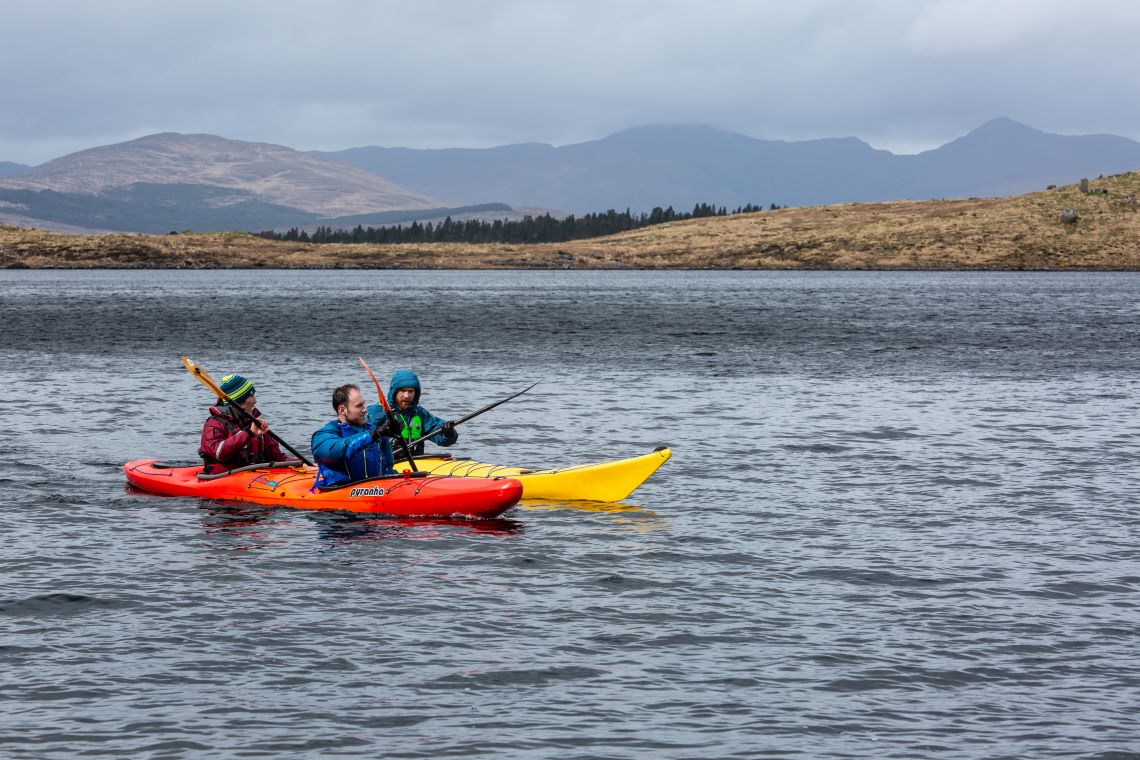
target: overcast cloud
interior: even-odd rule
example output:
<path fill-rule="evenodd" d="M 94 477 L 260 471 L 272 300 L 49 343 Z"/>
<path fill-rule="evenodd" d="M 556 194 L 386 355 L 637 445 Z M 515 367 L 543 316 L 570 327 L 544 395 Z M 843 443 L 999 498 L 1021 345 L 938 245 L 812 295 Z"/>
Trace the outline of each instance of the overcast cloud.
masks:
<path fill-rule="evenodd" d="M 0 21 L 0 160 L 37 164 L 70 152 L 162 131 L 199 132 L 301 148 L 333 150 L 355 146 L 478 147 L 532 141 L 558 145 L 595 139 L 627 127 L 664 123 L 706 123 L 762 138 L 791 140 L 853 135 L 894 152 L 914 152 L 944 143 L 997 116 L 1007 116 L 1044 130 L 1066 134 L 1114 133 L 1140 140 L 1140 3 L 1128 0 L 784 0 L 780 2 L 703 0 L 423 1 L 324 0 L 320 2 L 201 0 L 192 4 L 143 0 L 5 0 Z"/>

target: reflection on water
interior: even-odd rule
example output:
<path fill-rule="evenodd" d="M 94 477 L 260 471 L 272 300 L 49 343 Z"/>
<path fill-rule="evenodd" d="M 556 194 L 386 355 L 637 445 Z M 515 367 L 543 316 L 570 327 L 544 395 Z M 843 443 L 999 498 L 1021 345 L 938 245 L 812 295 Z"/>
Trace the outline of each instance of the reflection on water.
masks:
<path fill-rule="evenodd" d="M 610 528 L 645 533 L 670 530 L 673 526 L 673 521 L 670 516 L 657 513 L 639 505 L 622 502 L 606 502 L 579 500 L 524 500 L 517 506 L 522 513 L 567 513 L 572 520 L 575 513 L 606 517 L 604 524 Z M 662 477 L 659 472 L 653 477 Z"/>
<path fill-rule="evenodd" d="M 184 501 L 198 503 L 201 514 L 201 523 L 204 533 L 226 549 L 236 551 L 247 551 L 263 549 L 276 545 L 282 545 L 288 540 L 283 536 L 273 536 L 273 513 L 275 508 L 258 506 L 242 502 L 220 502 L 186 499 Z M 173 501 L 182 497 L 165 497 Z"/>
<path fill-rule="evenodd" d="M 641 506 L 634 504 L 622 502 L 610 502 L 579 500 L 536 500 L 524 499 L 519 504 L 520 509 L 528 511 L 545 511 L 566 510 L 596 512 L 635 512 L 644 514 L 648 516 L 656 516 L 653 512 Z"/>
<path fill-rule="evenodd" d="M 319 526 L 318 535 L 321 539 L 336 542 L 371 541 L 395 539 L 410 540 L 431 540 L 447 537 L 481 534 L 513 536 L 522 534 L 525 529 L 523 521 L 507 518 L 476 520 L 457 518 L 388 518 L 364 516 L 354 514 L 336 515 L 324 513 L 309 516 Z"/>
<path fill-rule="evenodd" d="M 201 508 L 203 515 L 201 521 L 205 534 L 226 539 L 228 549 L 244 550 L 264 548 L 287 541 L 296 528 L 299 520 L 315 529 L 314 535 L 322 541 L 339 542 L 391 540 L 430 540 L 444 537 L 476 534 L 515 535 L 524 532 L 524 524 L 518 520 L 507 518 L 480 520 L 461 518 L 381 517 L 329 510 L 305 511 L 282 507 L 232 503 L 205 502 Z M 281 534 L 274 536 L 275 529 Z"/>

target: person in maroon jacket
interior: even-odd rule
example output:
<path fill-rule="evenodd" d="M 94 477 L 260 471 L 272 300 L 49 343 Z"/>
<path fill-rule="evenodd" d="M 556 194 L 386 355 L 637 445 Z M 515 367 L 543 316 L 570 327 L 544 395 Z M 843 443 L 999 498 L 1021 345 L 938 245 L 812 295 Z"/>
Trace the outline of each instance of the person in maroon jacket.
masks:
<path fill-rule="evenodd" d="M 210 408 L 210 415 L 203 427 L 199 451 L 204 463 L 203 472 L 209 474 L 220 472 L 255 463 L 283 461 L 282 451 L 277 441 L 269 434 L 269 422 L 261 418 L 256 406 L 255 388 L 251 381 L 238 374 L 230 374 L 223 377 L 220 387 L 223 392 L 254 419 L 250 421 L 248 417 L 235 410 L 229 402 L 223 402 Z"/>

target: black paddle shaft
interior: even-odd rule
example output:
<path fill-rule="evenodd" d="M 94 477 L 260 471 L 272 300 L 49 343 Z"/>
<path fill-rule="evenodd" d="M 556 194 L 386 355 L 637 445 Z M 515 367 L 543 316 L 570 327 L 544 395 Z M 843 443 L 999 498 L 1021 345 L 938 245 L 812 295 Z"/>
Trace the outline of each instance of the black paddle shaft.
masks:
<path fill-rule="evenodd" d="M 538 381 L 530 386 L 505 398 L 491 403 L 453 422 L 453 426 L 457 426 L 475 417 L 525 393 L 537 385 L 542 381 Z M 410 442 L 409 446 L 414 446 L 438 434 L 442 428 L 437 429 L 423 435 L 419 438 Z"/>
<path fill-rule="evenodd" d="M 271 430 L 266 433 L 298 459 L 307 465 L 314 466 L 311 461 L 297 451 Z M 233 408 L 251 422 L 258 419 L 227 396 L 226 399 Z"/>
<path fill-rule="evenodd" d="M 228 403 L 241 414 L 250 420 L 255 420 L 256 418 L 236 403 L 228 396 L 205 370 L 187 356 L 182 356 L 181 360 L 185 368 L 200 382 L 213 392 L 219 399 Z M 271 430 L 267 432 L 272 438 L 306 465 L 314 466 L 312 462 L 294 449 Z"/>

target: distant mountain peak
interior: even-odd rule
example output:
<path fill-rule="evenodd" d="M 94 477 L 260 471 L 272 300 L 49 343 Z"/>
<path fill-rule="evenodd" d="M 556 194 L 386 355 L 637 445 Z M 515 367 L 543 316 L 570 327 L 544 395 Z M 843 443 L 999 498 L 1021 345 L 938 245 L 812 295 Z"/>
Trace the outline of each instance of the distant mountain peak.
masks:
<path fill-rule="evenodd" d="M 0 161 L 0 178 L 11 177 L 23 174 L 30 170 L 32 167 L 22 164 L 5 161 Z"/>
<path fill-rule="evenodd" d="M 620 130 L 601 139 L 602 141 L 617 140 L 649 139 L 653 140 L 666 139 L 694 140 L 699 139 L 742 139 L 753 140 L 757 139 L 735 131 L 703 123 L 650 124 L 635 126 Z"/>
<path fill-rule="evenodd" d="M 1036 129 L 1025 124 L 1014 120 L 1008 117 L 998 117 L 986 122 L 968 133 L 966 136 L 991 134 L 1000 133 L 1026 133 L 1045 134 L 1040 130 Z"/>
<path fill-rule="evenodd" d="M 691 123 L 667 123 L 639 125 L 627 128 L 614 133 L 610 136 L 664 133 L 687 134 L 699 133 L 736 134 L 729 130 L 704 123 L 695 122 Z"/>
<path fill-rule="evenodd" d="M 141 184 L 181 184 L 246 191 L 264 202 L 295 208 L 325 216 L 333 216 L 454 205 L 398 185 L 385 178 L 330 157 L 305 153 L 280 145 L 232 140 L 214 135 L 163 132 L 120 143 L 92 148 L 59 158 L 2 182 L 7 188 L 98 195 L 111 189 Z"/>

